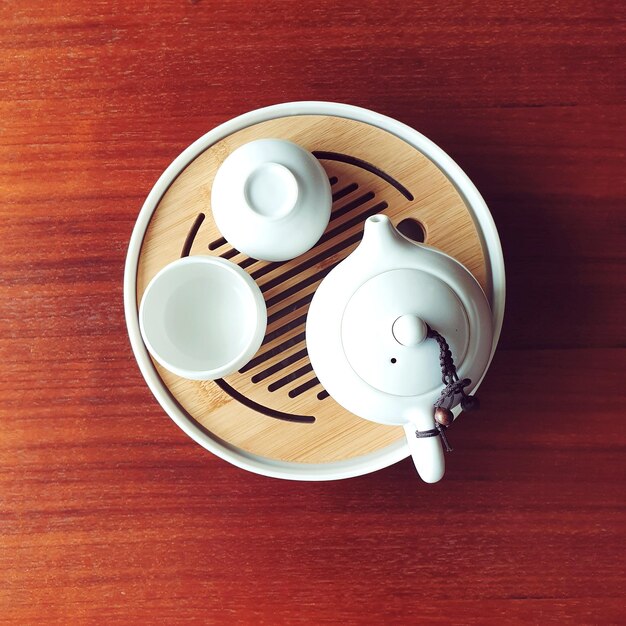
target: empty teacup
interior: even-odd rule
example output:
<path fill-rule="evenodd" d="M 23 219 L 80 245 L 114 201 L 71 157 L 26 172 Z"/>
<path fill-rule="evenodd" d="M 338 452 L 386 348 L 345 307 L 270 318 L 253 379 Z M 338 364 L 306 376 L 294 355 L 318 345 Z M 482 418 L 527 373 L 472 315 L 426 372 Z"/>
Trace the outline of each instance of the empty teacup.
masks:
<path fill-rule="evenodd" d="M 319 240 L 329 222 L 332 202 L 332 195 L 327 175 L 317 159 L 309 152 L 293 142 L 276 139 L 261 139 L 240 146 L 226 158 L 216 173 L 212 189 L 211 201 L 214 220 L 223 237 L 237 250 L 255 259 L 270 261 L 286 261 L 306 252 Z"/>
<path fill-rule="evenodd" d="M 213 380 L 235 372 L 250 360 L 260 347 L 265 333 L 267 318 L 266 305 L 259 287 L 247 273 L 234 263 L 218 257 L 204 256 L 191 256 L 174 261 L 162 269 L 149 283 L 142 298 L 139 310 L 139 322 L 141 334 L 149 352 L 158 363 L 170 371 L 182 377 L 197 380 Z"/>

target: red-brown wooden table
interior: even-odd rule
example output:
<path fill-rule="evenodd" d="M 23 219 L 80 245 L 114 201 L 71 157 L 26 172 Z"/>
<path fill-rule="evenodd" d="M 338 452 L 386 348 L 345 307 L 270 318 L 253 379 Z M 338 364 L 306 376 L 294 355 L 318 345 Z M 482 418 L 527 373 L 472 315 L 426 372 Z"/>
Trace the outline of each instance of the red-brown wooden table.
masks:
<path fill-rule="evenodd" d="M 3 2 L 0 14 L 0 619 L 12 623 L 176 623 L 190 621 L 220 624 L 545 623 L 623 623 L 625 441 L 624 156 L 626 11 L 622 2 L 360 2 L 200 1 L 88 2 L 61 0 L 48 2 Z M 123 319 L 122 278 L 127 241 L 144 197 L 167 164 L 189 143 L 222 121 L 258 106 L 298 99 L 325 99 L 367 106 L 412 125 L 446 149 L 470 175 L 489 203 L 502 236 L 508 272 L 508 305 L 501 347 L 481 391 L 483 410 L 460 420 L 451 433 L 455 447 L 444 482 L 431 487 L 419 483 L 409 460 L 367 477 L 322 484 L 284 482 L 245 473 L 210 455 L 184 435 L 155 403 L 132 357 Z"/>

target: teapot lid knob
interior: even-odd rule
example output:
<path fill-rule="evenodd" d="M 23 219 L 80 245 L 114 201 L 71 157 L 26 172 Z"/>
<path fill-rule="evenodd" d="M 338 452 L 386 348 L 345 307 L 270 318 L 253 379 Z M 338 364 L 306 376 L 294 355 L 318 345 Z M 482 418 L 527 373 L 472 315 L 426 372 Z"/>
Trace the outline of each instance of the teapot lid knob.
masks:
<path fill-rule="evenodd" d="M 397 318 L 393 324 L 392 330 L 395 340 L 403 346 L 415 346 L 420 344 L 426 339 L 427 333 L 427 327 L 425 322 L 418 316 L 410 314 L 406 314 Z"/>

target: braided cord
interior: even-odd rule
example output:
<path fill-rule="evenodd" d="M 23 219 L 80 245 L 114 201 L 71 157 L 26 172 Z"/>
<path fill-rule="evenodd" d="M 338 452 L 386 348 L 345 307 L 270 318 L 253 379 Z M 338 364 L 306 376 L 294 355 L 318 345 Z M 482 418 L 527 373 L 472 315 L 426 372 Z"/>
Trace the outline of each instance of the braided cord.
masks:
<path fill-rule="evenodd" d="M 446 452 L 451 452 L 452 448 L 447 439 L 445 431 L 452 423 L 454 418 L 451 410 L 456 396 L 461 394 L 461 405 L 464 410 L 468 411 L 479 408 L 478 398 L 466 395 L 465 388 L 471 384 L 471 380 L 467 378 L 459 379 L 450 348 L 445 338 L 427 324 L 427 338 L 437 341 L 440 351 L 440 366 L 444 387 L 439 397 L 434 404 L 435 428 L 424 431 L 416 430 L 416 438 L 423 438 L 439 436 Z"/>

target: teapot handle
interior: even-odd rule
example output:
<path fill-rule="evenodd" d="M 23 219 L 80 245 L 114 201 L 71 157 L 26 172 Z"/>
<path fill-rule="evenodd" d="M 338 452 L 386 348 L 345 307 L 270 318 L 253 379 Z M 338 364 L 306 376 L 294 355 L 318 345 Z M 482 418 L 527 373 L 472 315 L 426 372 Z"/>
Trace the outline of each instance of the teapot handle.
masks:
<path fill-rule="evenodd" d="M 443 477 L 445 469 L 445 460 L 440 437 L 436 436 L 420 438 L 416 437 L 416 430 L 425 431 L 435 428 L 435 422 L 431 412 L 421 411 L 416 411 L 407 417 L 411 420 L 404 424 L 405 433 L 411 455 L 419 476 L 427 483 L 436 483 Z"/>

